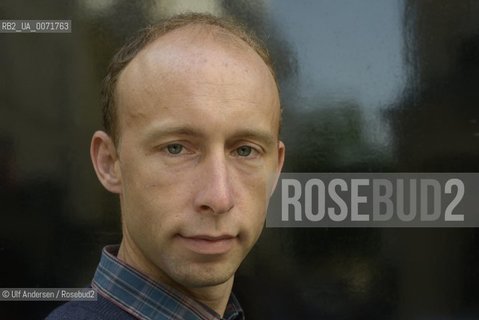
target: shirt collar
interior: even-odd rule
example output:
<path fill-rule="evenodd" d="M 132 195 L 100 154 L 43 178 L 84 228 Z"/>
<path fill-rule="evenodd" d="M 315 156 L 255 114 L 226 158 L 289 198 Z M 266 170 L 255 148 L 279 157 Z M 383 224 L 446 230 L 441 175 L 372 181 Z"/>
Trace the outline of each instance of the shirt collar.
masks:
<path fill-rule="evenodd" d="M 119 260 L 116 256 L 119 246 L 114 246 L 107 246 L 103 249 L 101 258 L 92 282 L 92 287 L 96 289 L 98 293 L 129 313 L 141 319 L 155 319 L 160 320 L 164 319 L 213 320 L 243 320 L 244 316 L 243 311 L 236 298 L 232 293 L 226 308 L 224 317 L 222 318 L 215 312 L 203 304 L 194 300 L 193 299 L 174 289 L 152 281 L 144 275 Z"/>

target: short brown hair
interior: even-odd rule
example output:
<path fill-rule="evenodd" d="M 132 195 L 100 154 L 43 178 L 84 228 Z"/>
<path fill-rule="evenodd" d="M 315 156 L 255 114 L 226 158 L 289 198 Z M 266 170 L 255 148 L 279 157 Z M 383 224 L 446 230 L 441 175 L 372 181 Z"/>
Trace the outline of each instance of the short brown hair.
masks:
<path fill-rule="evenodd" d="M 193 13 L 188 13 L 170 17 L 141 30 L 122 47 L 113 57 L 107 70 L 107 74 L 103 81 L 102 92 L 101 90 L 102 102 L 103 124 L 105 130 L 117 146 L 119 137 L 117 118 L 117 108 L 115 104 L 115 92 L 118 79 L 122 71 L 136 56 L 145 47 L 163 35 L 169 32 L 182 27 L 190 25 L 203 25 L 216 26 L 244 41 L 261 57 L 270 70 L 277 84 L 278 84 L 274 70 L 272 61 L 266 46 L 250 31 L 245 26 L 230 18 L 218 17 L 209 14 Z"/>

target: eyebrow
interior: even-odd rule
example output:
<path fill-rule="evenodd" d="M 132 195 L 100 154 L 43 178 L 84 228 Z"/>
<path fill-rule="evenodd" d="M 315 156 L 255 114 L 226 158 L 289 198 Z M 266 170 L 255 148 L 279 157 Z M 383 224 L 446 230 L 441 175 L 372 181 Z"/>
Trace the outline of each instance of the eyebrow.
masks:
<path fill-rule="evenodd" d="M 193 128 L 189 126 L 160 126 L 149 130 L 144 140 L 148 142 L 156 139 L 171 135 L 175 135 L 190 136 L 201 137 L 205 136 L 200 131 Z"/>
<path fill-rule="evenodd" d="M 247 129 L 243 129 L 233 134 L 232 139 L 239 139 L 237 138 L 250 139 L 257 140 L 261 142 L 267 146 L 271 146 L 275 144 L 277 140 L 274 136 L 269 133 L 262 130 Z"/>
<path fill-rule="evenodd" d="M 206 135 L 199 130 L 187 125 L 182 125 L 180 126 L 163 126 L 156 128 L 154 128 L 147 133 L 144 141 L 148 142 L 153 141 L 160 138 L 171 135 L 191 136 L 193 137 L 204 138 Z M 249 139 L 256 140 L 268 146 L 274 145 L 277 140 L 273 135 L 267 132 L 262 130 L 250 129 L 243 129 L 233 133 L 227 140 L 244 139 Z"/>

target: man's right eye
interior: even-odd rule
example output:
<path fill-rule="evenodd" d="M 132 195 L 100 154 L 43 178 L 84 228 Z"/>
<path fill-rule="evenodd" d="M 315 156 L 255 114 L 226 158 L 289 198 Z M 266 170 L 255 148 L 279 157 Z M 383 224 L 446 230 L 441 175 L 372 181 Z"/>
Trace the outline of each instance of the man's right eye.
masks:
<path fill-rule="evenodd" d="M 167 145 L 167 149 L 168 153 L 175 155 L 180 154 L 183 150 L 183 145 L 176 143 L 172 144 Z"/>

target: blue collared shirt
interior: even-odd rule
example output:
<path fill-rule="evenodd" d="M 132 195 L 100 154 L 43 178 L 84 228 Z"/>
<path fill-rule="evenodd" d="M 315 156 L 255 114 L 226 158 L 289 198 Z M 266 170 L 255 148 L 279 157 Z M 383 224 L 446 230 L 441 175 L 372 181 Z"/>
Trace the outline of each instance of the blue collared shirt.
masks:
<path fill-rule="evenodd" d="M 223 318 L 214 311 L 202 303 L 198 302 L 174 289 L 155 282 L 145 276 L 116 258 L 116 254 L 118 250 L 118 246 L 108 246 L 103 249 L 101 259 L 92 282 L 92 286 L 101 296 L 115 304 L 130 314 L 140 319 L 149 319 L 164 320 L 168 319 L 189 320 L 244 320 L 244 313 L 235 296 L 231 294 Z"/>

